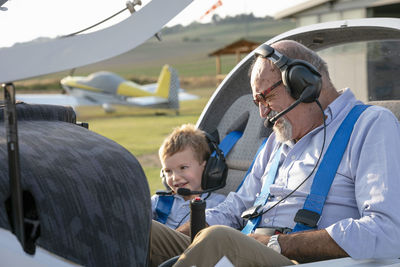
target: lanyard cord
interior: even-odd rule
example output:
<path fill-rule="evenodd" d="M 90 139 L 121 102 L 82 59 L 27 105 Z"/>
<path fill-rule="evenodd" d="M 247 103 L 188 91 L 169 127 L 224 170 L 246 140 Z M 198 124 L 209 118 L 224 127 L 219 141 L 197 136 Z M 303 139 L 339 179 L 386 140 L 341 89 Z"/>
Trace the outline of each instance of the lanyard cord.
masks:
<path fill-rule="evenodd" d="M 128 9 L 128 7 L 127 7 L 123 9 L 101 21 L 96 23 L 95 24 L 83 29 L 76 32 L 61 36 L 61 38 L 68 37 L 70 37 L 78 34 L 88 30 L 95 27 L 118 15 L 124 11 Z"/>
<path fill-rule="evenodd" d="M 276 203 L 267 209 L 259 213 L 259 216 L 261 216 L 269 211 L 285 200 L 289 197 L 295 192 L 309 179 L 316 169 L 321 159 L 325 144 L 326 136 L 326 124 L 325 115 L 322 107 L 319 101 L 317 99 L 316 102 L 320 109 L 322 113 L 323 119 L 324 129 L 323 142 L 320 154 L 318 159 L 313 169 L 307 177 L 292 191 L 291 192 Z"/>

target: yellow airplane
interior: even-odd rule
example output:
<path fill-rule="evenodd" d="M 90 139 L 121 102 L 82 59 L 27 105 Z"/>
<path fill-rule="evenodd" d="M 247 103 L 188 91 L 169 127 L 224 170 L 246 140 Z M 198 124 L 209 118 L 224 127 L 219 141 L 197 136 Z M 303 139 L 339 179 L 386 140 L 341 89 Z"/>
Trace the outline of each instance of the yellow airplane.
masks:
<path fill-rule="evenodd" d="M 101 71 L 93 73 L 88 76 L 67 76 L 61 80 L 61 84 L 67 93 L 67 95 L 56 95 L 52 94 L 42 95 L 17 95 L 16 99 L 27 103 L 46 104 L 53 104 L 68 105 L 74 107 L 80 106 L 97 105 L 101 106 L 107 112 L 115 112 L 115 105 L 127 105 L 143 107 L 172 109 L 179 113 L 179 101 L 196 99 L 198 96 L 186 93 L 180 86 L 179 78 L 175 69 L 168 65 L 164 65 L 159 76 L 157 83 L 141 85 L 125 79 L 114 73 L 106 71 Z"/>

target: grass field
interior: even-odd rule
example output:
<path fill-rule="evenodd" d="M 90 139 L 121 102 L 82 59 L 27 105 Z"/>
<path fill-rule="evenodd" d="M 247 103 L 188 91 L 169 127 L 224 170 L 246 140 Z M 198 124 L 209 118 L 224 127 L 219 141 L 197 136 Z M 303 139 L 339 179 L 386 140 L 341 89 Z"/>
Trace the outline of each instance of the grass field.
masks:
<path fill-rule="evenodd" d="M 177 115 L 173 112 L 166 110 L 161 110 L 143 109 L 131 107 L 118 107 L 116 114 L 105 114 L 101 108 L 86 107 L 79 108 L 77 119 L 89 123 L 89 129 L 106 137 L 116 142 L 121 145 L 133 154 L 138 160 L 142 166 L 147 177 L 152 195 L 158 189 L 164 189 L 159 176 L 161 165 L 158 158 L 158 149 L 165 137 L 171 132 L 173 128 L 185 123 L 196 123 L 203 109 L 215 88 L 201 88 L 191 90 L 189 92 L 200 96 L 200 99 L 183 102 L 181 102 L 180 115 Z M 156 115 L 155 112 L 164 112 L 166 115 Z"/>

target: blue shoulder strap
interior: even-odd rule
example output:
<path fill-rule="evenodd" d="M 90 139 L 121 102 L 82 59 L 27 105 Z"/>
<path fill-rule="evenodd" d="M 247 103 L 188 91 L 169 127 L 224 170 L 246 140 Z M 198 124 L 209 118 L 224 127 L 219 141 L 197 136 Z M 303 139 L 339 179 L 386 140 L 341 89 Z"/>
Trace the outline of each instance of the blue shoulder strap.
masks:
<path fill-rule="evenodd" d="M 355 105 L 346 117 L 336 132 L 325 154 L 312 183 L 311 190 L 305 201 L 303 208 L 298 211 L 294 219 L 297 224 L 292 232 L 308 230 L 316 228 L 327 196 L 346 148 L 354 127 L 355 123 L 364 110 L 370 106 L 367 105 Z"/>
<path fill-rule="evenodd" d="M 253 207 L 255 207 L 255 212 L 258 212 L 258 208 L 262 206 L 266 203 L 270 193 L 270 186 L 274 183 L 279 165 L 280 160 L 281 156 L 282 146 L 280 146 L 276 152 L 272 160 L 269 170 L 262 187 L 260 194 L 256 198 L 255 203 L 254 201 Z M 248 220 L 245 227 L 240 231 L 245 234 L 248 234 L 253 232 L 260 222 L 262 216 L 257 216 Z"/>
<path fill-rule="evenodd" d="M 156 205 L 156 210 L 157 216 L 156 220 L 160 222 L 161 223 L 165 224 L 166 221 L 171 211 L 174 200 L 174 196 L 172 195 L 160 195 L 158 201 Z M 226 156 L 227 156 L 233 147 L 243 134 L 243 132 L 237 131 L 233 131 L 226 135 L 225 137 L 218 146 L 224 154 Z"/>
<path fill-rule="evenodd" d="M 241 137 L 243 134 L 243 132 L 237 131 L 233 131 L 226 135 L 225 137 L 220 143 L 218 146 L 224 154 L 225 156 L 228 155 L 231 150 L 236 143 Z"/>
<path fill-rule="evenodd" d="M 160 195 L 156 205 L 156 209 L 155 210 L 157 214 L 157 216 L 156 221 L 161 222 L 159 223 L 165 224 L 169 215 L 171 211 L 172 206 L 174 201 L 174 196 L 172 195 Z"/>

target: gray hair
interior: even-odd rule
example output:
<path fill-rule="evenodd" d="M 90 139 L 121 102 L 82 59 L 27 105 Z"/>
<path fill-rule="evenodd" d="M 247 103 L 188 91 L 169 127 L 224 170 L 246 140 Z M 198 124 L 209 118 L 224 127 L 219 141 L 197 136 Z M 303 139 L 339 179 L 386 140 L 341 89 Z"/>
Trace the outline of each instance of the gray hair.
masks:
<path fill-rule="evenodd" d="M 322 76 L 326 76 L 329 80 L 329 75 L 328 68 L 326 63 L 317 53 L 298 42 L 291 40 L 283 40 L 278 42 L 271 45 L 273 47 L 278 51 L 283 54 L 292 59 L 298 59 L 306 61 L 312 65 L 320 72 Z M 250 78 L 254 67 L 257 57 L 255 57 L 250 65 L 248 74 Z M 278 69 L 270 60 L 271 67 L 272 66 Z"/>

